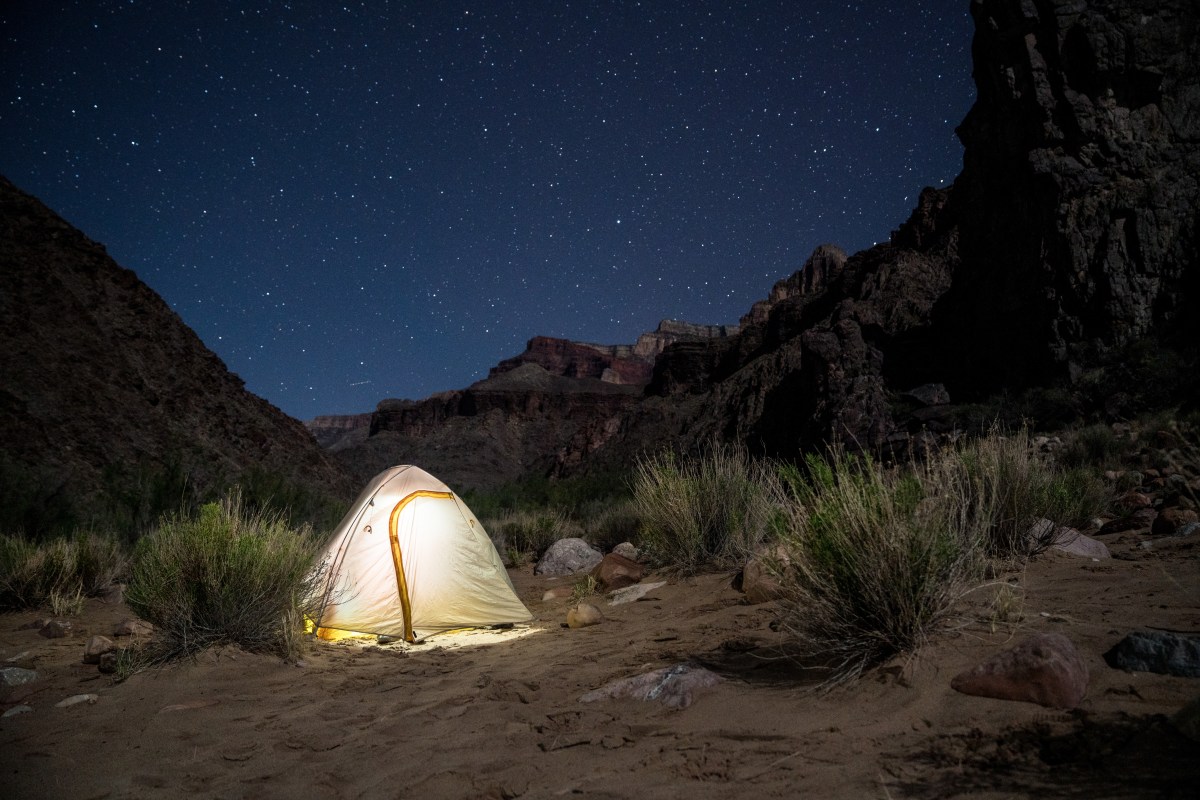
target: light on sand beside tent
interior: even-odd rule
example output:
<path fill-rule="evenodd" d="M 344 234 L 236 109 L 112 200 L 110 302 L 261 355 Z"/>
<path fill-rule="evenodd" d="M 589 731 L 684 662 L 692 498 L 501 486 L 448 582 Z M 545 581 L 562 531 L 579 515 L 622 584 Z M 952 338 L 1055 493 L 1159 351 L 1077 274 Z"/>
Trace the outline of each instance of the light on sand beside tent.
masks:
<path fill-rule="evenodd" d="M 397 637 L 409 642 L 436 633 L 463 627 L 481 628 L 531 620 L 531 615 L 517 597 L 507 573 L 486 531 L 463 501 L 443 483 L 415 466 L 397 466 L 380 473 L 368 484 L 335 531 L 320 561 L 314 624 L 321 638 L 369 635 Z"/>

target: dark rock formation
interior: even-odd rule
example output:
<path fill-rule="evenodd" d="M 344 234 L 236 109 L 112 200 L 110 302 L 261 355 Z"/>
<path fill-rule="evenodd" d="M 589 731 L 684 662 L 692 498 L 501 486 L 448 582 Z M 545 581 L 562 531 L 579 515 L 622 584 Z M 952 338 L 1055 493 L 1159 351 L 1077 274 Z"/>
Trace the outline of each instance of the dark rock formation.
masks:
<path fill-rule="evenodd" d="M 324 415 L 305 422 L 305 426 L 321 446 L 328 449 L 339 449 L 350 441 L 361 441 L 369 433 L 372 417 L 371 413 L 345 415 Z"/>
<path fill-rule="evenodd" d="M 1197 396 L 1200 289 L 1197 232 L 1200 227 L 1200 16 L 1193 0 L 977 0 L 970 6 L 977 25 L 973 49 L 978 99 L 958 130 L 965 147 L 963 171 L 950 188 L 924 190 L 911 216 L 886 242 L 848 257 L 831 245 L 818 248 L 803 267 L 747 313 L 735 334 L 670 341 L 659 347 L 644 398 L 604 399 L 602 412 L 586 417 L 580 398 L 519 400 L 510 394 L 501 404 L 509 427 L 469 411 L 483 402 L 476 387 L 405 411 L 413 421 L 399 426 L 412 434 L 473 418 L 498 430 L 519 427 L 524 448 L 519 464 L 551 474 L 624 465 L 637 453 L 665 446 L 688 449 L 716 439 L 741 440 L 757 452 L 787 457 L 834 437 L 865 448 L 907 448 L 912 438 L 958 426 L 954 405 L 1036 391 L 1063 397 L 1067 413 L 1117 416 Z M 503 367 L 537 364 L 564 379 L 633 381 L 612 365 L 638 352 L 535 341 L 528 353 Z M 474 457 L 506 448 L 495 432 L 472 440 Z M 551 411 L 577 415 L 569 427 L 554 432 Z M 396 422 L 380 408 L 378 431 L 392 429 Z M 518 408 L 523 402 L 539 409 L 532 416 Z"/>
<path fill-rule="evenodd" d="M 66 524 L 101 518 L 113 503 L 127 503 L 133 494 L 150 492 L 158 475 L 174 471 L 199 495 L 238 480 L 249 470 L 259 469 L 319 493 L 347 492 L 343 477 L 301 424 L 250 392 L 148 286 L 111 260 L 101 245 L 91 241 L 33 198 L 0 177 L 0 427 L 0 496 L 9 523 L 34 533 L 50 522 Z M 12 520 L 14 506 L 28 518 Z"/>

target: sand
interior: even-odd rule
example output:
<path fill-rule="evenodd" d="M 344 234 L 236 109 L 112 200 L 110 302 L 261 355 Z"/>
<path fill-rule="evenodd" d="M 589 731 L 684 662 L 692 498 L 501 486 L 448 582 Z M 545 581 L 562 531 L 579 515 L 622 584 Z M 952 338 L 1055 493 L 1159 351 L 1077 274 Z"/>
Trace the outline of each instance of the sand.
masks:
<path fill-rule="evenodd" d="M 569 600 L 541 601 L 545 589 L 566 579 L 543 579 L 524 568 L 511 574 L 535 620 L 527 628 L 432 638 L 419 646 L 365 642 L 315 643 L 300 666 L 227 647 L 117 683 L 80 661 L 88 634 L 108 632 L 129 610 L 91 600 L 68 639 L 49 640 L 19 627 L 37 614 L 0 615 L 0 665 L 37 669 L 38 682 L 0 692 L 0 710 L 22 702 L 34 710 L 0 721 L 0 794 L 7 798 L 446 798 L 1014 797 L 1190 797 L 1200 779 L 1200 746 L 1180 736 L 1165 718 L 1200 694 L 1200 680 L 1110 669 L 1101 656 L 1128 631 L 1149 628 L 1200 632 L 1200 538 L 1159 540 L 1147 551 L 1136 533 L 1106 538 L 1117 559 L 1102 561 L 1049 553 L 1028 564 L 1020 578 L 1019 619 L 995 620 L 995 585 L 967 597 L 953 619 L 922 649 L 829 693 L 814 693 L 809 677 L 781 653 L 786 644 L 770 627 L 775 606 L 745 604 L 725 573 L 682 578 L 651 574 L 646 580 L 668 582 L 637 602 L 612 607 L 595 597 L 605 622 L 578 630 L 563 627 Z M 949 687 L 952 676 L 1038 630 L 1064 632 L 1082 652 L 1092 677 L 1086 699 L 1072 712 L 959 694 Z M 582 703 L 580 697 L 612 681 L 684 662 L 705 665 L 725 678 L 680 710 L 631 698 Z M 96 702 L 57 709 L 56 702 L 79 693 L 97 694 Z"/>

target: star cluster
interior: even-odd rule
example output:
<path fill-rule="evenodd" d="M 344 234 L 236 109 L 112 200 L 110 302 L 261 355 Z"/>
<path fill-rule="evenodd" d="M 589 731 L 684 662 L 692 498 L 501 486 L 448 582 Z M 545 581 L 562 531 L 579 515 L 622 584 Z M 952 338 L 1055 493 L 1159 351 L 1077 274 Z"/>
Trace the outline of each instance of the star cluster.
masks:
<path fill-rule="evenodd" d="M 731 324 L 823 241 L 854 251 L 882 239 L 908 214 L 921 187 L 949 181 L 961 167 L 961 148 L 952 131 L 972 102 L 967 1 L 571 2 L 560 0 L 473 2 L 193 2 L 14 0 L 0 8 L 0 171 L 55 209 L 151 285 L 252 390 L 296 417 L 367 411 L 382 397 L 416 397 L 467 385 L 539 334 L 605 343 L 630 342 L 664 318 Z"/>

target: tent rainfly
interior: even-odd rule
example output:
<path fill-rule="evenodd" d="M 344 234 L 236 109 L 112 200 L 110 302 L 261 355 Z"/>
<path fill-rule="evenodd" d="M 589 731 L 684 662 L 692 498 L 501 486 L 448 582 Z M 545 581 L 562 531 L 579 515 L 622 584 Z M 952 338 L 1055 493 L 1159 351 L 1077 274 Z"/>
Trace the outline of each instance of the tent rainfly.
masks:
<path fill-rule="evenodd" d="M 361 493 L 335 531 L 319 563 L 318 610 L 315 622 L 320 637 L 337 638 L 337 631 L 402 637 L 407 641 L 448 630 L 528 621 L 532 616 L 517 597 L 511 581 L 487 533 L 463 501 L 442 482 L 415 466 L 395 466 L 377 475 Z"/>

